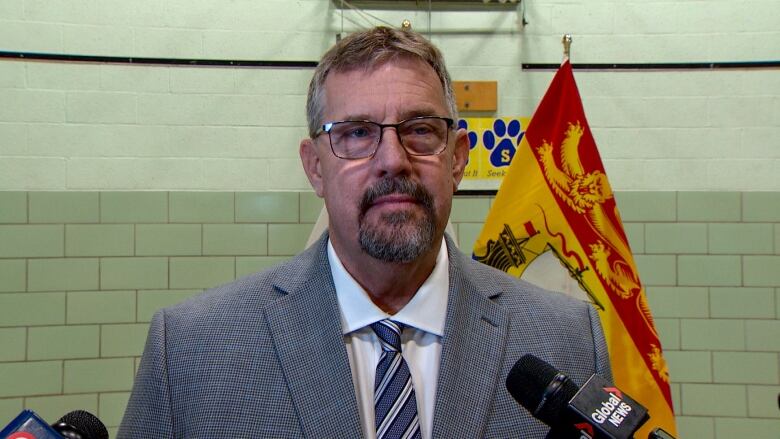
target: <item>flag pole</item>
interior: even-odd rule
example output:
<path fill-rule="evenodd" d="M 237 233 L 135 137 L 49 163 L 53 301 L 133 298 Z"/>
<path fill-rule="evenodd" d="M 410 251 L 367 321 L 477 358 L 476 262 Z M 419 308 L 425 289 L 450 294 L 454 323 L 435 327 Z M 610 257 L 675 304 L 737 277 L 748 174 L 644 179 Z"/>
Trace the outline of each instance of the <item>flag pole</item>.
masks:
<path fill-rule="evenodd" d="M 562 38 L 563 50 L 563 62 L 564 62 L 570 59 L 570 49 L 572 41 L 573 40 L 571 35 L 569 34 L 564 34 Z"/>

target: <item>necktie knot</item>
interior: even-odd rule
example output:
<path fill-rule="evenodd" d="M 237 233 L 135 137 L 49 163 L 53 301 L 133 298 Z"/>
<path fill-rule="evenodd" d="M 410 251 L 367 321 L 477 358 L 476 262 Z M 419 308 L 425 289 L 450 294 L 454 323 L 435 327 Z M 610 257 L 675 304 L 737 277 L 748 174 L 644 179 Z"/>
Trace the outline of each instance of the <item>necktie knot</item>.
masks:
<path fill-rule="evenodd" d="M 374 323 L 370 325 L 381 341 L 383 351 L 397 352 L 401 352 L 401 345 L 400 336 L 403 329 L 404 325 L 388 319 L 385 319 Z"/>

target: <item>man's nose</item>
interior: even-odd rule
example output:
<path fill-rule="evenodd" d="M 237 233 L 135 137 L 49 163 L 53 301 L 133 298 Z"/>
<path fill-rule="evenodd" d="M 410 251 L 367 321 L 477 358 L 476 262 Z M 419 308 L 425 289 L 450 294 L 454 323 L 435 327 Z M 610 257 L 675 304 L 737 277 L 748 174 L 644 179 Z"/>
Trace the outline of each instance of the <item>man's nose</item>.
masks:
<path fill-rule="evenodd" d="M 396 127 L 383 127 L 379 142 L 378 148 L 373 159 L 375 161 L 382 174 L 396 175 L 410 172 L 411 166 L 410 156 L 402 144 Z"/>

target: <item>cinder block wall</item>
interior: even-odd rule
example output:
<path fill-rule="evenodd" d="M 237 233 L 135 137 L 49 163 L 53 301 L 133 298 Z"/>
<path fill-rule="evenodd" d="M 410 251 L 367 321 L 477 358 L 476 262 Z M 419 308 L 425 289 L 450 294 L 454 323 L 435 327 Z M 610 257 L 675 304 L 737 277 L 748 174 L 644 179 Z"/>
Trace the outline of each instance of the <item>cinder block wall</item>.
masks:
<path fill-rule="evenodd" d="M 152 315 L 158 308 L 178 302 L 205 289 L 277 263 L 302 250 L 323 204 L 313 193 L 283 192 L 236 193 L 225 192 L 70 192 L 0 192 L 0 375 L 0 419 L 7 422 L 24 407 L 33 409 L 52 422 L 70 410 L 81 408 L 95 413 L 111 428 L 120 422 Z"/>
<path fill-rule="evenodd" d="M 320 208 L 300 168 L 296 145 L 305 134 L 304 103 L 310 69 L 213 68 L 16 61 L 0 58 L 0 424 L 27 406 L 52 419 L 75 407 L 94 411 L 112 427 L 119 423 L 151 312 L 214 285 L 285 259 L 300 249 Z M 773 70 L 575 71 L 583 102 L 619 205 L 670 363 L 681 438 L 776 437 L 780 429 L 778 351 L 780 304 L 780 212 L 780 77 L 775 69 Z M 251 1 L 179 0 L 95 1 L 0 0 L 0 50 L 138 57 L 274 60 L 317 60 L 338 34 L 383 20 L 394 25 L 408 18 L 418 30 L 427 32 L 444 53 L 455 80 L 496 80 L 499 84 L 499 116 L 531 116 L 554 73 L 522 70 L 519 64 L 560 62 L 560 34 L 572 32 L 574 63 L 762 61 L 780 59 L 780 3 L 773 0 L 650 1 L 524 1 L 527 26 L 521 28 L 519 11 L 490 11 L 370 11 L 376 18 L 336 9 L 331 0 L 277 0 Z M 469 249 L 489 208 L 490 198 L 457 198 L 452 216 L 463 248 Z"/>
<path fill-rule="evenodd" d="M 726 438 L 730 437 L 775 438 L 780 430 L 780 410 L 777 403 L 780 390 L 780 214 L 780 193 L 760 192 L 621 192 L 616 195 L 626 231 L 651 307 L 669 366 L 680 438 Z M 465 250 L 473 243 L 482 226 L 475 213 L 485 210 L 486 199 L 459 200 L 453 214 L 458 222 L 458 233 Z"/>
<path fill-rule="evenodd" d="M 32 408 L 49 420 L 78 407 L 92 411 L 114 430 L 121 419 L 152 314 L 161 307 L 176 303 L 198 292 L 284 260 L 302 250 L 323 203 L 310 192 L 35 192 L 0 192 L 0 346 L 0 419 L 9 419 L 23 408 Z M 731 437 L 776 438 L 780 421 L 776 399 L 780 389 L 780 192 L 623 192 L 617 194 L 628 235 L 664 347 L 672 378 L 674 402 L 682 438 L 718 438 Z M 462 251 L 469 254 L 492 200 L 487 197 L 457 197 L 451 215 Z"/>
<path fill-rule="evenodd" d="M 92 1 L 1 0 L 0 4 L 0 50 L 128 57 L 247 60 L 317 60 L 338 34 L 373 24 L 399 24 L 408 17 L 418 31 L 427 32 L 442 50 L 455 80 L 495 80 L 499 86 L 498 116 L 531 116 L 554 72 L 522 70 L 521 63 L 560 63 L 562 33 L 573 33 L 572 60 L 576 63 L 667 63 L 780 60 L 779 2 L 772 0 L 737 2 L 729 0 L 691 1 L 536 0 L 525 2 L 525 28 L 518 10 L 436 11 L 429 17 L 426 9 L 369 11 L 375 18 L 335 8 L 332 0 L 275 0 L 253 1 L 180 0 Z M 297 142 L 305 135 L 304 102 L 311 69 L 174 67 L 163 65 L 92 64 L 0 60 L 0 188 L 7 190 L 222 190 L 230 191 L 309 190 L 308 183 L 298 163 Z M 780 77 L 775 69 L 681 70 L 668 71 L 578 71 L 576 75 L 584 105 L 613 186 L 616 190 L 720 190 L 733 191 L 780 190 L 776 171 L 780 166 Z"/>

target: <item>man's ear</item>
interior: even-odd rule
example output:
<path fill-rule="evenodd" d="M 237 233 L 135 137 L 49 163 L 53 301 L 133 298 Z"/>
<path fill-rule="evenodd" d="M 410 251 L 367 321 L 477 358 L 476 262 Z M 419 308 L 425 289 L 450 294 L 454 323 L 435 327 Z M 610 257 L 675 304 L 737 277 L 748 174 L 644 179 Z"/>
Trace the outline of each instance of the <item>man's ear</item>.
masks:
<path fill-rule="evenodd" d="M 306 138 L 300 142 L 299 151 L 300 156 L 304 170 L 311 185 L 315 192 L 319 197 L 323 197 L 324 191 L 321 164 L 316 145 L 314 139 Z"/>
<path fill-rule="evenodd" d="M 468 160 L 470 148 L 468 136 L 465 129 L 458 129 L 456 133 L 452 162 L 453 182 L 453 190 L 457 190 L 459 184 L 463 177 Z"/>

